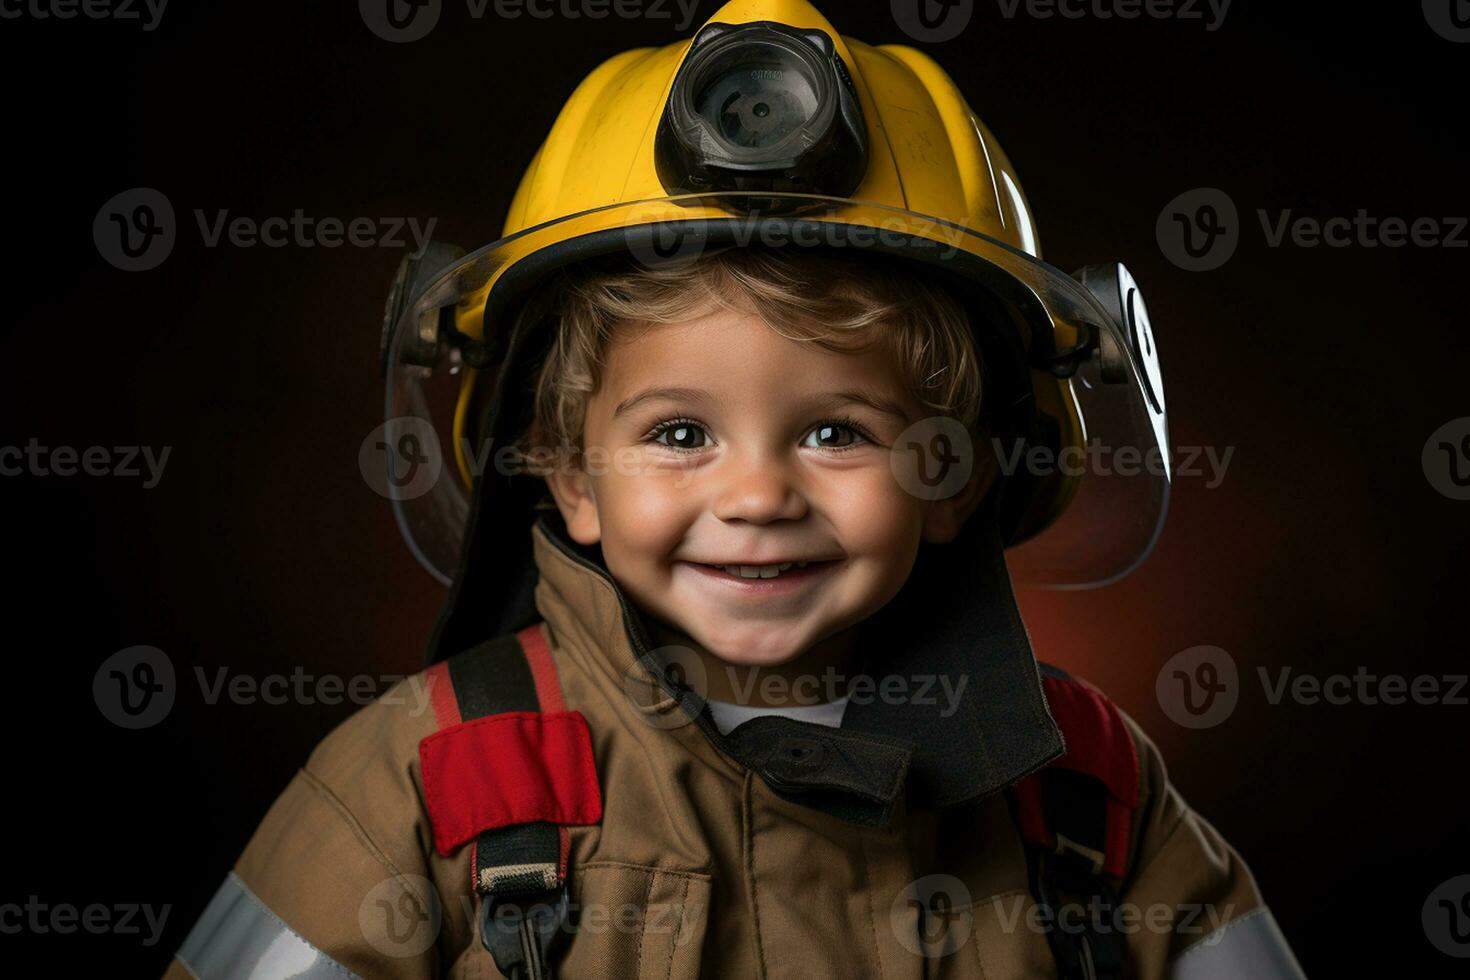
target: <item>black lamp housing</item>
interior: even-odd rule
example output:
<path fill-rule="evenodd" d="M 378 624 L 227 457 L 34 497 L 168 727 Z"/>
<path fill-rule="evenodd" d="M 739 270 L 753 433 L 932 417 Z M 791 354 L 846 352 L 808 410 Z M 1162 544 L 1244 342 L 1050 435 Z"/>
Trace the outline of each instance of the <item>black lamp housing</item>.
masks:
<path fill-rule="evenodd" d="M 868 156 L 865 125 L 853 81 L 830 36 L 820 30 L 801 30 L 770 21 L 740 25 L 712 24 L 698 32 L 676 77 L 655 137 L 655 164 L 661 182 L 670 195 L 736 191 L 847 196 L 857 188 L 866 172 Z"/>

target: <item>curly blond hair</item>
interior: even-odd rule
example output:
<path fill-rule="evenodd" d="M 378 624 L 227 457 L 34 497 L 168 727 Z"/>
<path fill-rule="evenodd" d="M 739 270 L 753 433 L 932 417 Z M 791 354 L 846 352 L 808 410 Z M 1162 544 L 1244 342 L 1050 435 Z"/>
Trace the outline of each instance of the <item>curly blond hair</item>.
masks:
<path fill-rule="evenodd" d="M 936 414 L 953 417 L 975 435 L 982 429 L 982 369 L 972 328 L 963 307 L 950 292 L 887 261 L 823 252 L 734 247 L 706 253 L 697 259 L 649 268 L 628 259 L 598 263 L 567 273 L 554 285 L 556 333 L 535 381 L 533 426 L 515 444 L 522 459 L 533 459 L 550 447 L 581 448 L 587 402 L 599 387 L 608 352 L 619 331 L 629 326 L 681 323 L 724 307 L 754 314 L 782 337 L 840 352 L 857 352 L 878 344 L 887 349 L 918 401 Z"/>

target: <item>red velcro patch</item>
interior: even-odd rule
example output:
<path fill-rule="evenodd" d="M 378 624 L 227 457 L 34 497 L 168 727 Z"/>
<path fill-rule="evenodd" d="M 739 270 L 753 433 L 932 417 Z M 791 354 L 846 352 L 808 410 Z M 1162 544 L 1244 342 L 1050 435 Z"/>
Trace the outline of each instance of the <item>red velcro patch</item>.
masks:
<path fill-rule="evenodd" d="M 428 813 L 438 854 L 445 857 L 486 830 L 538 821 L 566 825 L 596 824 L 602 817 L 602 805 L 587 724 L 579 711 L 509 712 L 464 722 L 424 738 L 419 747 Z"/>

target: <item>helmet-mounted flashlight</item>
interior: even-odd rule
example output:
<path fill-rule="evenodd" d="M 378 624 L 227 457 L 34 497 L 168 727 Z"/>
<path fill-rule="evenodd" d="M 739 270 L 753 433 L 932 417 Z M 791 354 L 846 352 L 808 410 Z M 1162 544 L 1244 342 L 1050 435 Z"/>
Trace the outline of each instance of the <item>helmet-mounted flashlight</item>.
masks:
<path fill-rule="evenodd" d="M 769 21 L 738 25 L 711 24 L 698 32 L 677 75 L 655 137 L 655 164 L 661 183 L 671 195 L 731 190 L 847 196 L 861 183 L 868 162 L 865 126 L 853 82 L 829 35 L 819 30 L 801 30 Z"/>

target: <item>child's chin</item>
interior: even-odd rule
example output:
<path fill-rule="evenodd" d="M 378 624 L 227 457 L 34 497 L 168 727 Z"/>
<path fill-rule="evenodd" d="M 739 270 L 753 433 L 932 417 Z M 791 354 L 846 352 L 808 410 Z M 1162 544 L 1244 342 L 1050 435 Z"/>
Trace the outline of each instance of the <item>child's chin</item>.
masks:
<path fill-rule="evenodd" d="M 776 667 L 797 659 L 809 645 L 804 634 L 766 629 L 737 629 L 711 636 L 693 635 L 710 654 L 729 665 L 747 667 Z"/>

